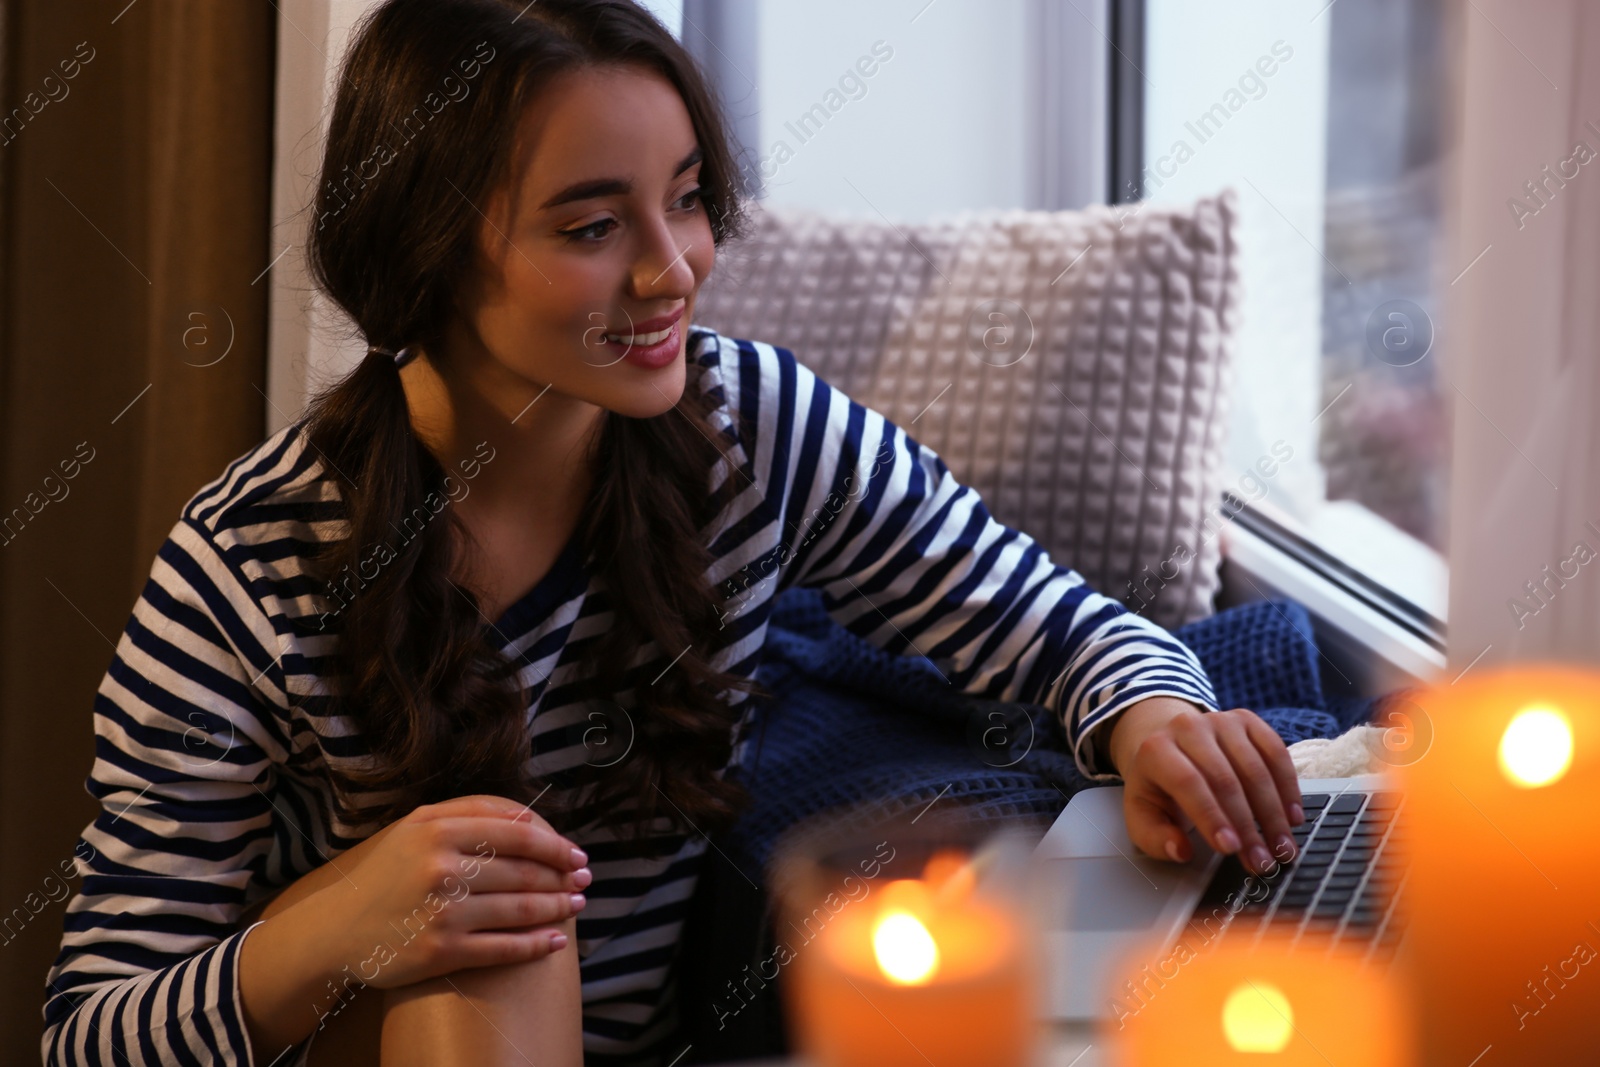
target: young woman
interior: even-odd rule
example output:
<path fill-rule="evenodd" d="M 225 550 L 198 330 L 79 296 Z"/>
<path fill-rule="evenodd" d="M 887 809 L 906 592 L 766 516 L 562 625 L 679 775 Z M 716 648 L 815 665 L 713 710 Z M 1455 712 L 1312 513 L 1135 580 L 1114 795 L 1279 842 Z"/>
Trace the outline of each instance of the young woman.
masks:
<path fill-rule="evenodd" d="M 889 650 L 928 656 L 965 692 L 1059 708 L 1084 772 L 1126 782 L 1131 835 L 1151 855 L 1187 858 L 1184 819 L 1258 869 L 1290 854 L 1299 794 L 1282 741 L 1248 710 L 1218 711 L 1207 678 L 1188 649 L 1048 559 L 1024 533 L 1001 526 L 931 451 L 816 378 L 784 348 L 692 327 L 696 294 L 741 218 L 727 134 L 703 82 L 674 38 L 627 0 L 388 0 L 361 25 L 341 75 L 307 246 L 315 278 L 374 348 L 301 419 L 239 458 L 189 502 L 158 556 L 95 701 L 97 756 L 87 785 L 104 811 L 83 833 L 84 874 L 49 981 L 42 1048 L 46 1064 L 284 1063 L 495 1064 L 661 1063 L 673 1028 L 670 972 L 707 835 L 730 822 L 741 794 L 723 773 L 736 764 L 772 598 L 790 585 L 819 586 L 838 621 Z"/>

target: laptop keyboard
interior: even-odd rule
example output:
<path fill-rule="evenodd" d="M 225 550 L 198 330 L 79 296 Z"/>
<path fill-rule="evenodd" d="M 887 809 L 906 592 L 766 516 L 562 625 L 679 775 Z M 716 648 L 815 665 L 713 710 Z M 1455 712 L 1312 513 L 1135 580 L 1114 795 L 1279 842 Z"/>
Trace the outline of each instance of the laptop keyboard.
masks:
<path fill-rule="evenodd" d="M 1267 933 L 1288 935 L 1297 940 L 1308 928 L 1327 931 L 1334 939 L 1368 951 L 1368 959 L 1387 960 L 1404 930 L 1397 904 L 1406 873 L 1401 793 L 1390 791 L 1303 794 L 1306 823 L 1292 829 L 1297 857 L 1268 875 L 1251 875 L 1234 856 L 1225 857 L 1190 920 L 1190 931 L 1205 943 L 1220 935 L 1255 940 Z"/>

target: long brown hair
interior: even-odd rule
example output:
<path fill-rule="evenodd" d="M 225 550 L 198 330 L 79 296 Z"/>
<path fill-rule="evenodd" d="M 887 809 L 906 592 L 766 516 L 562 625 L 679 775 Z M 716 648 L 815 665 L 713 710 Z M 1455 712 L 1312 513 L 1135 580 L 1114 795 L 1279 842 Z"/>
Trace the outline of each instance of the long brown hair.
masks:
<path fill-rule="evenodd" d="M 744 221 L 735 165 L 720 111 L 690 56 L 651 15 L 628 0 L 387 0 L 360 24 L 341 72 L 307 245 L 312 276 L 374 345 L 439 351 L 458 285 L 473 266 L 479 203 L 510 174 L 515 125 L 554 75 L 587 64 L 635 64 L 666 77 L 682 96 L 703 153 L 699 182 L 716 244 L 738 233 Z M 711 557 L 700 535 L 727 499 L 710 489 L 721 454 L 693 378 L 675 410 L 643 420 L 606 412 L 595 447 L 595 478 L 579 537 L 598 571 L 615 624 L 585 655 L 580 697 L 614 709 L 611 697 L 630 690 L 636 703 L 607 741 L 631 745 L 627 758 L 601 769 L 592 762 L 551 780 L 571 802 L 536 809 L 562 826 L 590 818 L 635 832 L 657 814 L 704 829 L 727 824 L 742 793 L 718 774 L 728 758 L 735 718 L 729 697 L 760 688 L 710 662 L 721 642 L 717 596 L 704 576 Z M 446 505 L 337 614 L 337 651 L 331 656 L 332 700 L 353 721 L 373 758 L 356 770 L 332 771 L 340 817 L 391 821 L 420 804 L 485 791 L 528 802 L 543 791 L 524 771 L 532 752 L 517 664 L 500 651 L 473 595 L 450 578 L 465 532 Z M 446 471 L 412 433 L 406 398 L 393 359 L 376 352 L 312 403 L 306 431 L 342 496 L 349 536 L 328 544 L 312 566 L 324 581 L 359 562 L 364 547 L 394 540 L 392 532 L 445 495 Z M 633 659 L 651 641 L 656 655 L 638 665 Z"/>

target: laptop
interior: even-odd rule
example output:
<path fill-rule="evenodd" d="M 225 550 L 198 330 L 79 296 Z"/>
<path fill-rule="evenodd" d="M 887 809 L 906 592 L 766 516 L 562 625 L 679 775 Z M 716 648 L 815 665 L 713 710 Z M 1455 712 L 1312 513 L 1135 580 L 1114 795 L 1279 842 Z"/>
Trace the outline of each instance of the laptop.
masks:
<path fill-rule="evenodd" d="M 1377 774 L 1350 778 L 1300 780 L 1306 823 L 1293 828 L 1297 857 L 1268 876 L 1252 875 L 1234 857 L 1218 854 L 1192 829 L 1193 858 L 1183 865 L 1146 857 L 1128 838 L 1122 812 L 1123 787 L 1088 788 L 1077 793 L 1033 852 L 1054 904 L 1044 923 L 1044 1017 L 1061 1023 L 1111 1019 L 1140 1008 L 1127 968 L 1140 948 L 1158 947 L 1149 963 L 1155 965 L 1182 942 L 1198 955 L 1228 939 L 1256 939 L 1268 932 L 1296 936 L 1315 927 L 1359 949 L 1374 966 L 1385 966 L 1401 945 L 1405 928 L 1397 903 L 1405 879 L 1403 798 L 1393 781 Z"/>

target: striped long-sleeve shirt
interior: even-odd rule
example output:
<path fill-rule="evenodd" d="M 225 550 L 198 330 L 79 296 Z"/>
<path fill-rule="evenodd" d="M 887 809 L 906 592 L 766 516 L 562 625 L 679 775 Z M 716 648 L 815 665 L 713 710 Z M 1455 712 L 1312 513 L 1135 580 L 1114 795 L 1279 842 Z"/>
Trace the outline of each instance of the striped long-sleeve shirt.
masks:
<path fill-rule="evenodd" d="M 306 559 L 320 541 L 344 535 L 340 495 L 297 422 L 237 459 L 190 500 L 159 552 L 94 701 L 96 757 L 85 787 L 103 806 L 80 840 L 81 892 L 67 904 L 60 952 L 48 974 L 42 1049 L 45 1065 L 301 1064 L 316 1035 L 292 1050 L 248 1048 L 237 970 L 244 909 L 359 842 L 377 827 L 346 825 L 331 814 L 328 772 L 368 754 L 348 719 L 332 710 L 320 670 L 338 636 L 323 624 L 330 591 L 312 581 Z M 1197 659 L 1168 633 L 1094 591 L 1022 532 L 998 523 L 937 456 L 886 419 L 831 388 L 780 347 L 691 329 L 687 388 L 708 391 L 724 457 L 710 479 L 735 478 L 738 493 L 704 534 L 714 556 L 707 576 L 726 599 L 718 667 L 748 677 L 758 668 L 773 598 L 790 585 L 818 586 L 833 617 L 886 650 L 929 657 L 954 687 L 987 697 L 1058 708 L 1084 772 L 1104 777 L 1090 738 L 1127 705 L 1154 695 L 1174 695 L 1211 710 L 1215 696 Z M 573 830 L 595 875 L 577 924 L 586 1061 L 658 1063 L 674 1053 L 671 964 L 706 840 L 663 828 L 660 858 L 640 859 L 601 829 Z M 572 684 L 586 668 L 573 646 L 606 629 L 610 613 L 603 584 L 574 539 L 542 580 L 495 621 L 491 636 L 522 669 L 534 777 L 583 762 L 583 711 Z M 651 649 L 639 676 L 653 678 L 678 650 Z"/>

